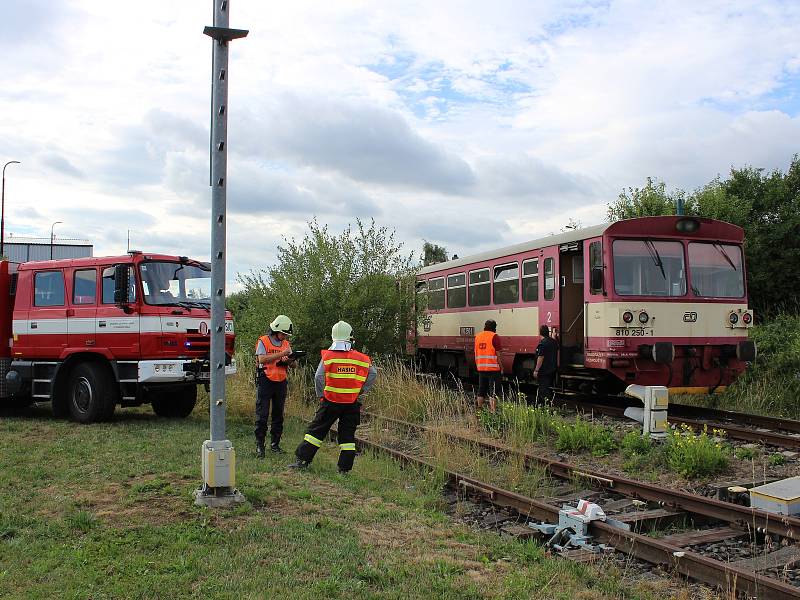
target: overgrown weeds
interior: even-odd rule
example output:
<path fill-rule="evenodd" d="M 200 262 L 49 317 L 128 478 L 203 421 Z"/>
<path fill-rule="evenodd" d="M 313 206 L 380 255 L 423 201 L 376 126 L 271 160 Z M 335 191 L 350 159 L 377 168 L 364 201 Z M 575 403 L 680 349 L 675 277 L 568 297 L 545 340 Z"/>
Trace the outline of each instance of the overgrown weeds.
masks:
<path fill-rule="evenodd" d="M 715 474 L 724 470 L 728 467 L 730 455 L 730 448 L 720 440 L 725 432 L 716 429 L 712 431 L 714 437 L 709 435 L 706 426 L 698 435 L 686 424 L 677 429 L 668 431 L 665 449 L 665 456 L 667 465 L 671 470 L 689 478 Z"/>
<path fill-rule="evenodd" d="M 606 427 L 584 420 L 579 414 L 573 423 L 561 422 L 556 425 L 557 432 L 556 447 L 559 451 L 577 453 L 588 451 L 595 456 L 606 456 L 618 447 L 618 443 L 612 431 Z"/>

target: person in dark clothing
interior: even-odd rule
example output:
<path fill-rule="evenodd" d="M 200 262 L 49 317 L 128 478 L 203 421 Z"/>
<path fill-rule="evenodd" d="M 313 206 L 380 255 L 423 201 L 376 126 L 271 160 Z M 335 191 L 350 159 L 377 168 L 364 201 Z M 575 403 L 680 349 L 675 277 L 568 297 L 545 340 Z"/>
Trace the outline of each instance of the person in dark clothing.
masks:
<path fill-rule="evenodd" d="M 283 427 L 285 402 L 288 390 L 287 379 L 287 368 L 293 362 L 289 357 L 292 351 L 287 338 L 292 332 L 292 324 L 290 319 L 284 315 L 280 315 L 271 323 L 268 334 L 260 337 L 255 348 L 258 363 L 255 436 L 256 440 L 256 456 L 264 459 L 267 428 L 271 408 L 272 415 L 270 431 L 271 439 L 271 452 L 284 453 L 280 446 Z"/>
<path fill-rule="evenodd" d="M 533 374 L 538 383 L 537 402 L 542 402 L 550 400 L 552 396 L 552 386 L 557 370 L 557 344 L 550 336 L 548 325 L 541 325 L 540 332 L 541 339 L 536 351 L 537 357 L 535 369 Z"/>

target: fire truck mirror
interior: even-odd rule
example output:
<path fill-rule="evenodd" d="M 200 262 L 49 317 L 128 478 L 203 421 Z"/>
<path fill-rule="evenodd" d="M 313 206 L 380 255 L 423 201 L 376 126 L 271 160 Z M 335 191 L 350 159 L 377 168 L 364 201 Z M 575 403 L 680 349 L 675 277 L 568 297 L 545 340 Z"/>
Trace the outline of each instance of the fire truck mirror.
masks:
<path fill-rule="evenodd" d="M 126 305 L 130 302 L 129 295 L 129 266 L 126 264 L 118 264 L 114 266 L 114 278 L 115 282 L 114 293 L 114 302 L 118 305 Z"/>

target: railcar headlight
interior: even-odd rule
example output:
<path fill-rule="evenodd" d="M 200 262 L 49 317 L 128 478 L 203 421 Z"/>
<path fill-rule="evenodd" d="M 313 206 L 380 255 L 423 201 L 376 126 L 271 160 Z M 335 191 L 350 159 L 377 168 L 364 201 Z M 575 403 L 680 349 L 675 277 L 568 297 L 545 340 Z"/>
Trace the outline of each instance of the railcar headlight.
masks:
<path fill-rule="evenodd" d="M 644 324 L 648 322 L 649 318 L 649 316 L 647 312 L 643 311 L 639 313 L 639 317 L 638 318 L 640 323 Z"/>
<path fill-rule="evenodd" d="M 735 312 L 731 312 L 729 316 L 729 322 L 733 325 L 737 324 L 739 319 L 738 315 Z"/>
<path fill-rule="evenodd" d="M 742 315 L 742 320 L 744 324 L 749 325 L 752 321 L 752 314 L 747 312 Z"/>
<path fill-rule="evenodd" d="M 629 311 L 625 311 L 627 312 L 624 312 L 622 317 L 624 322 L 627 323 L 631 323 L 633 320 L 633 313 Z"/>
<path fill-rule="evenodd" d="M 675 226 L 677 231 L 681 233 L 693 233 L 697 231 L 700 227 L 700 223 L 698 220 L 691 218 L 682 218 L 677 221 Z"/>

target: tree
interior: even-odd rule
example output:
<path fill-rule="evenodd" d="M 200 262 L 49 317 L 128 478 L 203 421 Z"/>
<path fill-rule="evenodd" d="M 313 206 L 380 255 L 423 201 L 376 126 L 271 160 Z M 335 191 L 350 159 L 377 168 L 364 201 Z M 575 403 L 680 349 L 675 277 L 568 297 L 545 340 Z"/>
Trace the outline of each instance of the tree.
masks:
<path fill-rule="evenodd" d="M 428 266 L 447 261 L 448 259 L 447 251 L 445 247 L 424 240 L 422 255 L 423 261 L 423 266 Z"/>
<path fill-rule="evenodd" d="M 608 221 L 614 221 L 647 216 L 676 215 L 676 206 L 678 199 L 685 199 L 684 212 L 688 215 L 697 214 L 697 207 L 694 198 L 687 198 L 683 190 L 676 190 L 671 193 L 667 192 L 665 182 L 648 177 L 644 188 L 630 187 L 620 193 L 617 200 L 608 205 L 607 214 Z"/>
<path fill-rule="evenodd" d="M 784 310 L 797 311 L 800 306 L 800 189 L 800 158 L 795 154 L 786 173 L 777 170 L 767 173 L 762 169 L 752 167 L 732 168 L 726 180 L 717 177 L 688 196 L 681 189 L 667 194 L 665 183 L 648 178 L 644 188 L 629 188 L 621 193 L 618 199 L 607 207 L 609 220 L 670 214 L 675 214 L 675 199 L 686 198 L 684 213 L 722 220 L 743 227 L 745 234 L 745 252 L 747 263 L 749 301 L 759 318 L 770 317 Z"/>
<path fill-rule="evenodd" d="M 288 240 L 279 249 L 275 266 L 238 277 L 245 288 L 231 299 L 231 308 L 243 311 L 237 316 L 237 328 L 246 347 L 254 347 L 256 338 L 264 333 L 276 314 L 286 314 L 292 319 L 295 332 L 291 345 L 313 352 L 329 346 L 331 326 L 340 319 L 352 324 L 360 350 L 377 354 L 399 352 L 404 348 L 406 331 L 413 326 L 413 294 L 415 274 L 412 255 L 404 255 L 393 231 L 357 220 L 355 228 L 348 226 L 340 235 L 335 235 L 315 221 L 308 223 L 308 231 L 302 240 Z"/>

